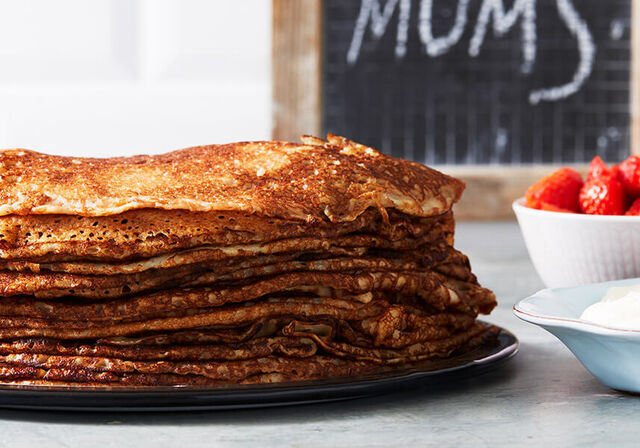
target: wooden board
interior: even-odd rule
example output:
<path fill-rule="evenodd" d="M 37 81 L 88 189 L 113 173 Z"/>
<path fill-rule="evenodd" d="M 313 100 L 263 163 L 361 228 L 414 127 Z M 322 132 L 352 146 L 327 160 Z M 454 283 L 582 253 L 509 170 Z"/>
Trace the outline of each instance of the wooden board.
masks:
<path fill-rule="evenodd" d="M 640 155 L 640 0 L 633 0 L 632 7 L 632 35 L 632 55 L 631 78 L 631 137 L 630 148 L 632 154 Z"/>
<path fill-rule="evenodd" d="M 273 139 L 297 141 L 302 134 L 321 135 L 321 52 L 322 30 L 322 2 L 318 0 L 273 0 L 272 17 L 272 93 L 273 121 L 274 125 L 272 135 Z"/>
<path fill-rule="evenodd" d="M 506 168 L 494 165 L 462 166 L 437 166 L 439 170 L 463 180 L 466 184 L 466 188 L 461 200 L 454 208 L 456 219 L 463 220 L 506 220 L 515 218 L 511 207 L 514 200 L 522 197 L 529 186 L 542 177 L 561 167 L 561 165 L 532 165 Z M 580 164 L 578 165 L 568 165 L 585 175 L 587 170 L 587 165 Z"/>

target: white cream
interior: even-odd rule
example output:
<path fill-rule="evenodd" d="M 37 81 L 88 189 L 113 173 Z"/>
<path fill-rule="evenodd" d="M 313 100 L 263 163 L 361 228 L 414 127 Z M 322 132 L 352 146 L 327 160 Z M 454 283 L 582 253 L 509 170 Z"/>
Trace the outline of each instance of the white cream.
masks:
<path fill-rule="evenodd" d="M 610 288 L 601 300 L 585 309 L 581 316 L 581 319 L 587 321 L 610 327 L 629 329 L 640 329 L 640 284 L 626 287 L 614 287 Z"/>

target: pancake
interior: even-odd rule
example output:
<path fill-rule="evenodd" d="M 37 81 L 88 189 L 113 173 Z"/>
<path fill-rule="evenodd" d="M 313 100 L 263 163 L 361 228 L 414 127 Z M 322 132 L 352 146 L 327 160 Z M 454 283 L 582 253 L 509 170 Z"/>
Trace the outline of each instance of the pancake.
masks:
<path fill-rule="evenodd" d="M 477 315 L 489 313 L 496 306 L 495 294 L 479 285 L 467 257 L 453 248 L 455 224 L 451 207 L 459 198 L 465 184 L 424 166 L 388 157 L 357 143 L 330 135 L 327 141 L 305 136 L 304 143 L 256 142 L 190 148 L 163 155 L 105 159 L 65 158 L 16 149 L 0 153 L 0 383 L 90 387 L 203 386 L 265 383 L 363 375 L 410 367 L 465 351 L 495 337 L 498 329 L 477 322 Z"/>
<path fill-rule="evenodd" d="M 402 344 L 397 344 L 397 348 L 364 347 L 343 342 L 323 339 L 314 334 L 298 333 L 302 336 L 308 335 L 309 339 L 314 340 L 317 344 L 317 350 L 342 358 L 355 359 L 380 364 L 388 365 L 413 363 L 435 358 L 442 358 L 450 355 L 456 350 L 466 345 L 467 348 L 472 347 L 484 340 L 494 337 L 497 331 L 497 327 L 486 327 L 482 324 L 477 323 L 462 331 L 452 332 L 445 337 L 434 340 L 423 340 L 419 342 Z"/>
<path fill-rule="evenodd" d="M 390 208 L 414 216 L 426 217 L 444 213 L 458 200 L 464 187 L 462 182 L 417 163 L 396 159 L 354 142 L 330 135 L 327 141 L 307 137 L 304 144 L 281 142 L 249 142 L 195 147 L 156 156 L 141 156 L 100 159 L 54 156 L 21 149 L 0 152 L 0 215 L 64 214 L 86 216 L 115 215 L 129 210 L 145 208 L 215 212 L 228 211 L 307 221 L 327 219 L 332 222 L 350 222 L 370 208 Z"/>
<path fill-rule="evenodd" d="M 479 289 L 473 300 L 464 292 L 447 286 L 446 279 L 434 273 L 417 271 L 397 272 L 363 272 L 355 274 L 332 272 L 306 272 L 287 273 L 263 279 L 252 280 L 240 285 L 216 287 L 180 288 L 115 300 L 82 303 L 77 301 L 40 300 L 31 298 L 7 298 L 0 301 L 0 316 L 28 316 L 48 319 L 52 318 L 75 321 L 79 319 L 104 320 L 120 320 L 128 318 L 158 315 L 171 312 L 200 309 L 247 302 L 281 293 L 308 292 L 320 299 L 347 297 L 357 298 L 354 302 L 369 302 L 376 292 L 396 297 L 403 296 L 414 297 L 431 308 L 439 310 L 454 309 L 463 312 L 476 313 L 476 303 L 495 302 L 495 296 L 487 289 Z"/>
<path fill-rule="evenodd" d="M 146 332 L 163 332 L 225 325 L 232 326 L 245 326 L 256 321 L 281 317 L 294 316 L 296 320 L 303 320 L 331 318 L 342 321 L 357 322 L 370 318 L 365 327 L 361 327 L 363 332 L 375 332 L 380 344 L 385 334 L 390 338 L 396 337 L 392 330 L 405 328 L 408 323 L 415 322 L 428 325 L 426 331 L 434 330 L 437 322 L 448 324 L 459 319 L 460 314 L 451 315 L 447 314 L 424 315 L 402 306 L 393 307 L 385 300 L 374 300 L 368 303 L 361 303 L 346 299 L 340 299 L 296 297 L 297 298 L 273 298 L 257 303 L 202 310 L 195 313 L 182 313 L 174 318 L 169 312 L 163 317 L 138 318 L 125 321 L 109 320 L 62 320 L 25 317 L 0 317 L 0 338 L 42 337 L 60 339 L 90 339 L 127 336 L 133 336 Z M 382 333 L 382 329 L 391 330 L 390 334 Z M 393 312 L 386 313 L 391 308 Z"/>
<path fill-rule="evenodd" d="M 0 342 L 0 354 L 4 355 L 17 354 L 36 354 L 93 357 L 110 357 L 119 359 L 134 360 L 158 361 L 162 360 L 181 361 L 239 360 L 265 357 L 275 355 L 283 355 L 296 358 L 304 358 L 315 355 L 317 350 L 316 344 L 312 339 L 299 337 L 274 337 L 270 338 L 260 338 L 239 344 L 197 345 L 167 347 L 157 346 L 123 346 L 87 343 L 83 344 L 47 339 L 31 339 Z"/>
<path fill-rule="evenodd" d="M 432 268 L 442 263 L 446 264 L 459 255 L 450 248 L 442 247 L 418 259 L 419 251 L 414 259 L 410 252 L 402 258 L 356 256 L 336 258 L 309 259 L 307 254 L 301 259 L 295 259 L 295 254 L 271 259 L 252 257 L 241 263 L 194 263 L 167 269 L 148 270 L 133 274 L 107 275 L 90 275 L 49 272 L 32 273 L 5 271 L 0 271 L 0 296 L 27 295 L 43 298 L 70 296 L 90 298 L 117 298 L 163 288 L 172 289 L 181 286 L 207 286 L 298 271 L 320 271 L 341 272 L 364 271 L 393 272 L 416 271 Z M 461 266 L 456 272 L 458 278 L 471 280 L 469 268 Z"/>
<path fill-rule="evenodd" d="M 138 255 L 143 253 L 157 255 L 168 249 L 175 250 L 208 245 L 231 245 L 269 242 L 280 239 L 310 236 L 317 238 L 328 238 L 355 232 L 379 236 L 392 240 L 399 240 L 408 235 L 416 237 L 438 226 L 445 232 L 453 232 L 453 223 L 451 212 L 428 218 L 409 218 L 392 211 L 381 217 L 379 210 L 370 209 L 351 222 L 339 223 L 330 223 L 323 221 L 309 223 L 230 212 L 209 213 L 150 209 L 128 211 L 120 215 L 101 217 L 87 217 L 67 215 L 18 215 L 0 216 L 0 257 L 9 259 L 23 253 L 36 251 L 41 254 L 46 254 L 45 247 L 54 252 L 65 245 L 78 246 L 76 252 L 83 248 L 87 257 L 106 258 L 111 252 L 113 258 L 123 258 L 131 254 Z"/>
<path fill-rule="evenodd" d="M 287 353 L 289 346 L 295 347 L 294 342 L 297 338 L 293 338 L 287 343 L 281 342 L 280 346 L 287 347 L 282 351 L 293 356 L 281 361 L 270 356 L 241 359 L 224 359 L 224 365 L 219 361 L 156 361 L 121 359 L 115 357 L 59 355 L 49 355 L 38 353 L 21 353 L 0 355 L 0 363 L 42 368 L 48 369 L 55 368 L 113 372 L 117 374 L 132 373 L 198 375 L 219 379 L 228 379 L 224 376 L 238 364 L 253 374 L 258 365 L 266 367 L 269 371 L 260 370 L 260 373 L 271 373 L 279 368 L 278 364 L 301 364 L 308 360 L 303 358 L 315 355 L 315 346 L 311 345 L 306 350 L 295 348 Z M 483 325 L 458 334 L 443 341 L 421 344 L 421 354 L 404 355 L 415 362 L 428 357 L 443 357 L 448 355 L 460 345 L 485 330 Z M 361 349 L 356 347 L 348 348 L 346 344 L 333 344 L 332 354 L 349 355 L 347 359 L 364 360 L 381 364 L 394 364 L 398 358 L 403 358 L 403 351 Z M 310 339 L 305 339 L 306 344 L 314 344 Z M 416 347 L 411 348 L 417 353 Z M 305 356 L 299 356 L 301 352 Z"/>
<path fill-rule="evenodd" d="M 218 361 L 251 359 L 276 355 L 298 358 L 314 356 L 320 350 L 344 358 L 364 360 L 381 363 L 398 363 L 404 361 L 417 361 L 442 354 L 458 347 L 465 341 L 485 331 L 484 325 L 473 325 L 471 320 L 467 326 L 452 330 L 442 329 L 434 337 L 410 344 L 405 344 L 395 349 L 362 347 L 345 341 L 336 340 L 328 335 L 312 331 L 313 324 L 293 321 L 283 329 L 284 336 L 256 338 L 249 341 L 235 344 L 160 346 L 115 345 L 100 343 L 82 343 L 49 339 L 24 339 L 0 342 L 0 354 L 5 355 L 27 354 L 64 356 L 69 357 L 93 357 L 140 361 Z M 10 358 L 3 358 L 6 362 L 11 363 Z"/>
<path fill-rule="evenodd" d="M 27 379 L 29 384 L 50 385 L 85 383 L 118 386 L 169 386 L 187 384 L 194 386 L 211 386 L 227 384 L 249 384 L 307 380 L 332 377 L 345 377 L 369 374 L 380 371 L 380 366 L 373 363 L 317 356 L 311 359 L 271 358 L 262 358 L 235 362 L 231 361 L 205 366 L 191 365 L 187 364 L 176 373 L 117 373 L 106 371 L 83 369 L 72 363 L 64 363 L 65 368 L 42 368 L 25 365 L 0 363 L 0 381 L 12 383 Z"/>
<path fill-rule="evenodd" d="M 160 332 L 129 336 L 120 336 L 100 338 L 96 340 L 97 344 L 129 346 L 187 345 L 220 344 L 235 344 L 256 338 L 272 336 L 283 326 L 283 322 L 292 322 L 286 316 L 281 318 L 259 319 L 245 326 L 241 325 L 232 327 L 226 325 L 214 326 L 192 330 L 173 331 L 164 333 Z M 322 317 L 321 324 L 332 332 L 338 322 Z M 342 321 L 340 324 L 345 325 Z"/>
<path fill-rule="evenodd" d="M 18 258 L 24 253 L 44 255 L 50 252 L 57 253 L 66 246 L 75 247 L 75 253 L 97 258 L 123 258 L 133 254 L 151 256 L 160 254 L 167 249 L 176 250 L 208 245 L 233 245 L 266 242 L 286 238 L 310 236 L 318 238 L 328 238 L 360 230 L 366 227 L 375 232 L 379 213 L 374 210 L 364 213 L 352 222 L 331 225 L 321 221 L 311 226 L 303 222 L 273 218 L 267 220 L 253 215 L 230 212 L 211 213 L 141 209 L 113 216 L 89 217 L 66 215 L 12 215 L 0 217 L 0 235 L 2 235 L 0 256 L 7 259 Z M 429 220 L 425 220 L 420 226 L 429 225 Z"/>
<path fill-rule="evenodd" d="M 8 271 L 30 271 L 36 273 L 50 272 L 89 275 L 104 275 L 109 276 L 126 274 L 131 275 L 150 270 L 163 270 L 188 265 L 205 264 L 211 269 L 216 269 L 223 266 L 235 266 L 246 268 L 297 259 L 301 257 L 307 257 L 358 256 L 365 255 L 369 248 L 351 248 L 327 247 L 323 249 L 306 251 L 294 251 L 263 255 L 241 256 L 226 258 L 220 256 L 220 252 L 208 248 L 189 250 L 133 262 L 109 263 L 80 261 L 58 262 L 13 261 L 5 262 L 0 262 L 0 269 Z"/>
<path fill-rule="evenodd" d="M 314 379 L 329 376 L 341 376 L 345 374 L 345 369 L 351 369 L 353 374 L 373 373 L 380 370 L 379 365 L 395 365 L 399 360 L 406 362 L 403 356 L 417 362 L 424 358 L 429 359 L 448 356 L 465 343 L 472 347 L 496 332 L 495 327 L 488 328 L 478 323 L 468 330 L 458 333 L 446 339 L 420 345 L 421 354 L 417 354 L 417 347 L 410 347 L 410 351 L 369 350 L 356 347 L 349 348 L 346 344 L 322 345 L 339 357 L 329 357 L 325 355 L 314 356 L 305 351 L 309 357 L 298 358 L 278 356 L 274 356 L 218 361 L 155 361 L 122 359 L 113 357 L 71 355 L 53 355 L 38 353 L 12 353 L 0 356 L 0 378 L 16 380 L 26 373 L 33 377 L 56 380 L 68 380 L 77 381 L 101 379 L 122 377 L 128 375 L 152 375 L 147 380 L 143 380 L 140 384 L 149 384 L 152 377 L 160 378 L 164 375 L 198 376 L 221 382 L 241 382 L 257 374 L 280 373 L 288 376 L 292 375 L 297 379 Z M 75 372 L 76 376 L 60 376 L 63 371 Z M 303 338 L 301 343 L 308 344 L 312 343 L 311 339 Z M 95 376 L 96 372 L 105 373 L 105 376 Z M 30 370 L 35 368 L 42 370 L 38 372 Z"/>
<path fill-rule="evenodd" d="M 350 234 L 329 238 L 306 237 L 283 239 L 259 243 L 228 245 L 230 246 L 195 247 L 194 252 L 204 252 L 209 260 L 295 251 L 312 251 L 323 250 L 330 247 L 355 248 L 362 247 L 371 247 L 401 250 L 413 248 L 442 237 L 441 233 L 436 231 L 432 233 L 426 233 L 417 237 L 392 240 L 377 235 L 361 234 Z M 169 246 L 163 241 L 159 241 L 158 247 L 148 246 L 143 249 L 131 248 L 126 245 L 106 245 L 98 250 L 94 250 L 83 243 L 55 243 L 6 249 L 2 251 L 2 256 L 8 259 L 17 259 L 34 262 L 39 262 L 81 260 L 97 260 L 112 261 L 121 259 L 144 258 L 153 257 L 159 254 L 167 258 L 173 249 L 181 249 Z M 163 262 L 164 258 L 148 260 L 152 263 Z M 137 261 L 134 265 L 140 265 L 143 261 Z"/>

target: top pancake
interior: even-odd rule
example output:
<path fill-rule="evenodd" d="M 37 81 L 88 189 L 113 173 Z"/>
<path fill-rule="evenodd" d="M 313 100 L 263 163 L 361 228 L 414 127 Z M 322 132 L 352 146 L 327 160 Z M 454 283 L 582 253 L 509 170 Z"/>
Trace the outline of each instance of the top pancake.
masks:
<path fill-rule="evenodd" d="M 26 150 L 8 150 L 0 153 L 0 215 L 17 214 L 69 214 L 87 216 L 101 216 L 118 214 L 128 210 L 146 208 L 198 211 L 231 211 L 273 217 L 311 221 L 325 219 L 334 222 L 352 221 L 370 207 L 396 209 L 409 215 L 425 217 L 444 213 L 458 200 L 465 186 L 462 182 L 420 164 L 390 157 L 364 146 L 340 137 L 329 135 L 327 141 L 312 137 L 303 137 L 304 144 L 265 141 L 194 147 L 155 156 L 141 156 L 102 159 L 53 156 Z"/>

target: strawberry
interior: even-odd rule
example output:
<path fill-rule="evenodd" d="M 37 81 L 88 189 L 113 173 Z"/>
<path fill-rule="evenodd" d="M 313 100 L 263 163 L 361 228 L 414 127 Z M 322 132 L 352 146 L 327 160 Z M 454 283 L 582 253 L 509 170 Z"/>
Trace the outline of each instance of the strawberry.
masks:
<path fill-rule="evenodd" d="M 640 216 L 640 199 L 636 199 L 626 212 L 625 215 Z"/>
<path fill-rule="evenodd" d="M 573 211 L 563 208 L 552 205 L 545 202 L 543 202 L 540 209 L 545 211 L 549 211 L 565 213 L 574 213 Z"/>
<path fill-rule="evenodd" d="M 588 175 L 587 180 L 597 179 L 605 177 L 610 177 L 616 178 L 618 170 L 618 167 L 616 166 L 609 168 L 603 160 L 599 156 L 595 156 L 592 160 L 589 165 L 588 171 Z"/>
<path fill-rule="evenodd" d="M 617 178 L 622 184 L 628 195 L 632 197 L 640 197 L 640 157 L 633 155 L 618 165 L 618 173 Z"/>
<path fill-rule="evenodd" d="M 626 195 L 621 183 L 617 179 L 604 177 L 599 179 L 593 179 L 584 184 L 580 192 L 579 201 L 581 211 L 588 214 L 597 215 L 621 215 L 625 213 L 626 207 Z"/>
<path fill-rule="evenodd" d="M 551 206 L 567 210 L 571 212 L 577 212 L 579 208 L 578 198 L 583 182 L 581 175 L 575 170 L 568 168 L 562 168 L 543 178 L 528 188 L 525 195 L 527 206 L 531 208 L 541 209 L 544 203 L 547 207 Z"/>

